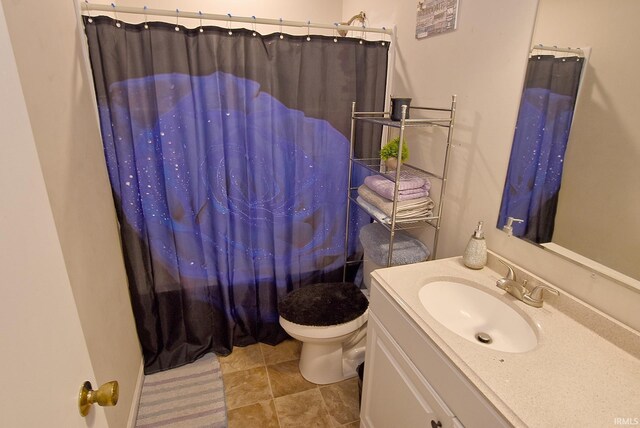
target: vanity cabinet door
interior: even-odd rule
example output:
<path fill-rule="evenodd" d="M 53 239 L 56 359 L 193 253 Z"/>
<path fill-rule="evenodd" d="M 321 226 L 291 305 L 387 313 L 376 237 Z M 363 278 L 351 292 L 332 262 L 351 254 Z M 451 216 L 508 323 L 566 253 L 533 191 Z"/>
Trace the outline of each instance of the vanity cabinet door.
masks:
<path fill-rule="evenodd" d="M 405 428 L 444 427 L 462 427 L 435 391 L 386 331 L 374 314 L 370 313 L 367 335 L 367 350 L 363 391 L 361 419 L 364 427 L 374 428 L 401 427 Z"/>

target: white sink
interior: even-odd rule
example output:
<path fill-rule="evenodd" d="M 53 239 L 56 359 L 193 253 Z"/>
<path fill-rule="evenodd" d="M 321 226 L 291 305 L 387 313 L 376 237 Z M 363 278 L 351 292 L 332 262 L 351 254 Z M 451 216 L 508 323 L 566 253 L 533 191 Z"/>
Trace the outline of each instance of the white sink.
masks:
<path fill-rule="evenodd" d="M 466 283 L 457 279 L 430 281 L 419 290 L 419 300 L 430 316 L 447 328 L 462 337 L 481 346 L 501 351 L 515 353 L 521 353 L 529 351 L 536 347 L 538 339 L 531 322 L 511 305 L 480 289 L 471 283 Z"/>

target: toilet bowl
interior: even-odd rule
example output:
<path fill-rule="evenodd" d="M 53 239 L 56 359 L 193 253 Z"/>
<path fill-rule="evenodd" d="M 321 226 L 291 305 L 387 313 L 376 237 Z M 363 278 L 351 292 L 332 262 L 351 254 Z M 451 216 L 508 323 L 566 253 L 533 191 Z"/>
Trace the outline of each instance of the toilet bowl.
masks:
<path fill-rule="evenodd" d="M 299 366 L 302 377 L 315 384 L 326 384 L 333 383 L 356 376 L 356 368 L 364 359 L 366 328 L 368 317 L 368 300 L 353 283 L 334 283 L 313 285 L 294 291 L 279 305 L 280 313 L 279 321 L 284 330 L 292 337 L 302 342 L 302 347 Z"/>
<path fill-rule="evenodd" d="M 280 324 L 289 335 L 302 342 L 302 346 L 299 366 L 302 376 L 309 381 L 316 384 L 326 384 L 338 382 L 355 376 L 357 367 L 364 359 L 366 328 L 368 313 L 368 308 L 365 313 L 352 321 L 334 326 L 307 326 L 290 322 L 280 316 Z"/>

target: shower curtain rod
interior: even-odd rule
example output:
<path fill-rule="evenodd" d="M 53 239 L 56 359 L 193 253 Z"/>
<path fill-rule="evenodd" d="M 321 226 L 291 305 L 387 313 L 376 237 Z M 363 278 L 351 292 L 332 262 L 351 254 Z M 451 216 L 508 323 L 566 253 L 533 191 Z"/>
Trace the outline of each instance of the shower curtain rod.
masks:
<path fill-rule="evenodd" d="M 586 56 L 584 52 L 581 48 L 573 48 L 569 47 L 565 48 L 561 48 L 556 46 L 548 46 L 539 44 L 533 46 L 530 51 L 531 53 L 536 50 L 542 50 L 560 52 L 571 53 L 576 54 L 582 57 Z"/>
<path fill-rule="evenodd" d="M 97 11 L 143 15 L 169 16 L 177 19 L 182 18 L 188 18 L 232 22 L 240 22 L 254 24 L 261 24 L 305 28 L 318 28 L 325 29 L 377 33 L 392 35 L 394 31 L 384 28 L 372 28 L 334 24 L 327 24 L 277 19 L 271 19 L 248 17 L 234 16 L 230 14 L 225 15 L 197 12 L 182 11 L 177 9 L 174 11 L 158 9 L 139 8 L 118 6 L 114 4 L 109 5 L 88 3 L 86 1 L 80 4 L 82 11 Z"/>

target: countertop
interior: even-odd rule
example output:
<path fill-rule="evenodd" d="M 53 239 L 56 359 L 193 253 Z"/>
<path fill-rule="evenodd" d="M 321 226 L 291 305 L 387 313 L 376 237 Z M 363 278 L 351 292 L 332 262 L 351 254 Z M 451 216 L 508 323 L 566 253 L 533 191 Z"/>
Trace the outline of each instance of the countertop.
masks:
<path fill-rule="evenodd" d="M 478 271 L 466 268 L 459 257 L 375 270 L 373 277 L 391 297 L 395 299 L 413 320 L 513 426 L 544 427 L 602 427 L 640 424 L 640 333 L 618 322 L 566 293 L 557 285 L 549 284 L 511 263 L 520 278 L 527 278 L 531 284 L 540 283 L 559 289 L 561 295 L 547 297 L 543 308 L 531 308 L 495 286 L 496 280 L 504 276 L 506 269 L 498 264 L 496 254 L 490 254 L 488 266 Z M 510 353 L 493 350 L 467 340 L 452 332 L 430 316 L 419 301 L 418 292 L 424 284 L 438 277 L 457 277 L 473 281 L 485 291 L 503 300 L 511 302 L 531 319 L 536 328 L 539 342 L 533 350 L 523 353 Z"/>

